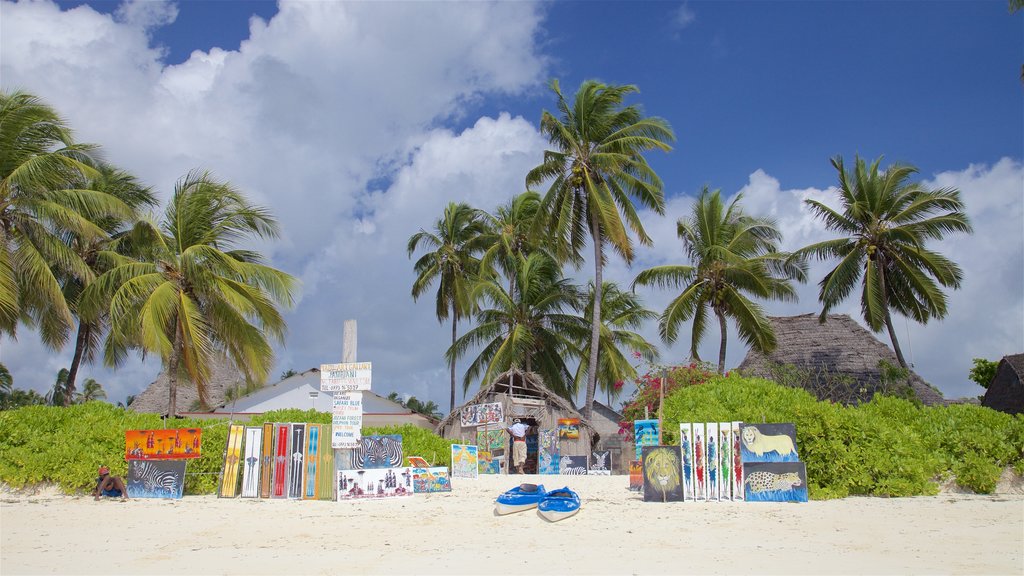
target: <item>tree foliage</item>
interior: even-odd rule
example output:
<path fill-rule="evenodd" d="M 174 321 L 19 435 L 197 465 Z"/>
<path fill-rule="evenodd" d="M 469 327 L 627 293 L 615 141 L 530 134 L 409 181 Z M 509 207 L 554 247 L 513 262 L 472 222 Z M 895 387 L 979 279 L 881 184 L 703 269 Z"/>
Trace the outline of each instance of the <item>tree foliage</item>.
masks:
<path fill-rule="evenodd" d="M 998 361 L 991 361 L 981 358 L 974 358 L 972 361 L 973 365 L 969 373 L 969 379 L 986 389 L 988 388 L 993 378 L 995 377 L 999 363 Z"/>

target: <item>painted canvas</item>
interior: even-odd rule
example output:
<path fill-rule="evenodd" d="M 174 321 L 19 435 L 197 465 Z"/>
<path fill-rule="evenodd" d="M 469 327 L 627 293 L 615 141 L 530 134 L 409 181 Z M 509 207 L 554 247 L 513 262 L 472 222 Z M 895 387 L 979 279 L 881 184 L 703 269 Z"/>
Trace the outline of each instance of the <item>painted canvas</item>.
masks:
<path fill-rule="evenodd" d="M 693 430 L 694 460 L 694 492 L 695 500 L 706 500 L 707 496 L 707 461 L 705 433 L 705 427 L 704 423 L 692 423 Z"/>
<path fill-rule="evenodd" d="M 402 435 L 375 435 L 362 437 L 358 448 L 353 451 L 353 465 L 355 469 L 376 469 L 401 467 L 404 461 L 403 456 Z"/>
<path fill-rule="evenodd" d="M 341 470 L 337 472 L 337 500 L 340 501 L 404 497 L 413 496 L 412 476 L 412 468 L 404 467 L 403 468 L 365 469 Z"/>
<path fill-rule="evenodd" d="M 407 459 L 409 466 L 415 468 L 420 468 L 425 469 L 430 467 L 426 460 L 420 457 L 414 456 L 408 456 Z"/>
<path fill-rule="evenodd" d="M 744 423 L 740 427 L 742 462 L 794 462 L 798 461 L 795 425 L 791 423 L 753 424 Z"/>
<path fill-rule="evenodd" d="M 493 423 L 503 423 L 505 419 L 503 405 L 499 402 L 474 405 L 468 405 L 463 407 L 460 412 L 460 423 L 462 427 L 470 427 Z"/>
<path fill-rule="evenodd" d="M 587 475 L 587 456 L 568 456 L 564 455 L 560 457 L 559 466 L 559 475 Z"/>
<path fill-rule="evenodd" d="M 636 460 L 642 460 L 642 447 L 657 445 L 659 436 L 659 420 L 638 420 L 634 422 L 634 441 L 636 449 Z"/>
<path fill-rule="evenodd" d="M 285 423 L 274 423 L 274 455 L 272 485 L 271 498 L 283 498 L 287 497 L 287 485 L 290 457 L 290 440 L 289 425 Z"/>
<path fill-rule="evenodd" d="M 481 450 L 478 445 L 478 473 L 482 475 L 493 474 L 501 474 L 501 469 L 500 464 L 501 460 L 493 455 L 491 451 L 482 449 Z"/>
<path fill-rule="evenodd" d="M 558 435 L 560 439 L 579 439 L 580 435 L 579 430 L 579 426 L 580 422 L 578 418 L 566 418 L 562 419 L 558 419 Z"/>
<path fill-rule="evenodd" d="M 232 498 L 237 496 L 238 477 L 242 455 L 241 450 L 245 427 L 241 425 L 231 425 L 228 432 L 221 479 L 218 492 L 218 497 Z"/>
<path fill-rule="evenodd" d="M 723 422 L 719 424 L 719 440 L 718 444 L 720 453 L 719 462 L 720 500 L 732 500 L 731 482 L 732 456 L 731 423 L 727 422 Z"/>
<path fill-rule="evenodd" d="M 694 494 L 693 431 L 693 423 L 680 423 L 680 443 L 682 463 L 682 472 L 684 488 L 684 500 L 694 500 Z"/>
<path fill-rule="evenodd" d="M 505 448 L 506 444 L 506 437 L 505 432 L 501 429 L 493 429 L 479 428 L 477 435 L 477 446 L 482 450 L 486 450 L 491 451 Z"/>
<path fill-rule="evenodd" d="M 805 462 L 746 462 L 744 466 L 745 501 L 800 502 L 808 502 L 808 497 Z"/>
<path fill-rule="evenodd" d="M 183 429 L 129 430 L 125 431 L 125 460 L 168 460 L 201 458 L 201 443 L 202 429 L 198 428 Z"/>
<path fill-rule="evenodd" d="M 720 456 L 718 432 L 718 422 L 710 422 L 705 424 L 707 453 L 707 463 L 706 467 L 707 481 L 707 488 L 706 499 L 709 501 L 716 501 L 720 499 L 719 490 L 719 474 Z"/>
<path fill-rule="evenodd" d="M 260 494 L 260 498 L 269 498 L 271 491 L 273 467 L 274 427 L 273 423 L 264 423 L 262 429 L 261 465 Z"/>
<path fill-rule="evenodd" d="M 645 446 L 642 451 L 643 487 L 644 502 L 657 502 L 684 501 L 684 495 L 681 471 L 681 446 Z"/>
<path fill-rule="evenodd" d="M 538 474 L 558 474 L 559 456 L 558 438 L 557 429 L 541 429 L 538 433 Z"/>
<path fill-rule="evenodd" d="M 297 499 L 302 498 L 305 451 L 305 435 L 306 425 L 303 423 L 294 423 L 290 425 L 290 443 L 291 447 L 290 458 L 290 466 L 288 480 L 288 498 Z"/>
<path fill-rule="evenodd" d="M 127 495 L 131 498 L 157 498 L 178 499 L 182 498 L 186 466 L 186 460 L 166 461 L 154 461 L 134 460 L 128 462 L 128 472 L 126 485 Z"/>
<path fill-rule="evenodd" d="M 415 467 L 412 469 L 413 479 L 413 489 L 414 493 L 425 493 L 448 492 L 452 491 L 451 483 L 447 467 Z"/>
<path fill-rule="evenodd" d="M 478 478 L 478 460 L 477 447 L 474 445 L 464 445 L 454 444 L 451 446 L 452 454 L 452 467 L 451 476 L 463 478 Z"/>
<path fill-rule="evenodd" d="M 311 500 L 318 498 L 318 470 L 320 463 L 320 455 L 322 451 L 321 442 L 322 427 L 318 424 L 308 424 L 306 431 L 306 447 L 305 470 L 303 478 L 303 491 L 302 498 Z"/>
<path fill-rule="evenodd" d="M 641 491 L 643 487 L 642 460 L 635 460 L 630 462 L 629 473 L 629 489 L 632 491 Z"/>
<path fill-rule="evenodd" d="M 559 474 L 560 455 L 557 451 L 553 452 L 548 452 L 542 451 L 539 456 L 538 469 L 538 474 L 556 475 Z"/>
<path fill-rule="evenodd" d="M 742 501 L 744 499 L 743 482 L 743 475 L 742 452 L 740 444 L 740 439 L 741 435 L 740 430 L 742 422 L 731 422 L 730 430 L 732 443 L 732 493 L 734 500 Z"/>
<path fill-rule="evenodd" d="M 260 466 L 261 462 L 260 451 L 262 447 L 262 427 L 245 427 L 245 434 L 241 498 L 256 498 L 259 494 Z"/>
<path fill-rule="evenodd" d="M 611 475 L 612 467 L 612 457 L 610 449 L 600 451 L 592 451 L 590 457 L 588 472 L 589 475 Z"/>
<path fill-rule="evenodd" d="M 318 478 L 317 496 L 318 500 L 335 500 L 336 496 L 335 451 L 327 442 L 331 428 L 326 425 L 321 425 L 320 441 L 322 445 L 320 451 L 321 451 L 317 474 Z"/>

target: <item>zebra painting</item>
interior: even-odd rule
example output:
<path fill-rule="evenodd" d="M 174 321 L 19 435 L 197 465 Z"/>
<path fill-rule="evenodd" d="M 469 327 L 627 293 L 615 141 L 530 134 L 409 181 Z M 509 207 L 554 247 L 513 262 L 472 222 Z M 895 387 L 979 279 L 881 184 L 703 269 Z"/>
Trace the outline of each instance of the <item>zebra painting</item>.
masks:
<path fill-rule="evenodd" d="M 365 436 L 361 438 L 359 446 L 353 450 L 353 463 L 356 469 L 371 469 L 394 468 L 400 467 L 403 461 L 402 435 L 383 435 L 379 436 Z"/>
<path fill-rule="evenodd" d="M 560 458 L 559 469 L 559 473 L 562 475 L 587 475 L 587 456 L 563 456 Z"/>
<path fill-rule="evenodd" d="M 590 459 L 590 464 L 588 474 L 593 475 L 610 475 L 612 466 L 611 459 L 611 454 L 610 450 L 605 450 L 603 451 L 592 451 Z"/>
<path fill-rule="evenodd" d="M 186 464 L 185 460 L 171 461 L 129 461 L 128 477 L 126 487 L 129 498 L 165 498 L 178 499 L 182 498 Z"/>

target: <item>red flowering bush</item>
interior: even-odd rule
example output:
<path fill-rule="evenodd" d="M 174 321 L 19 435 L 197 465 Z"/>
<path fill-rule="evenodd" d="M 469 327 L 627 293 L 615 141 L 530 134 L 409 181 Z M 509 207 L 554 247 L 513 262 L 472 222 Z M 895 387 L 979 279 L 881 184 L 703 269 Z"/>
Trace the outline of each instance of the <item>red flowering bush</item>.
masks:
<path fill-rule="evenodd" d="M 619 435 L 633 435 L 633 421 L 647 417 L 656 418 L 659 410 L 662 384 L 665 385 L 664 396 L 668 397 L 673 392 L 681 388 L 702 384 L 715 376 L 713 368 L 709 364 L 692 362 L 691 364 L 668 367 L 651 366 L 647 372 L 636 379 L 636 389 L 632 396 L 624 403 L 622 412 L 625 418 L 620 424 Z"/>

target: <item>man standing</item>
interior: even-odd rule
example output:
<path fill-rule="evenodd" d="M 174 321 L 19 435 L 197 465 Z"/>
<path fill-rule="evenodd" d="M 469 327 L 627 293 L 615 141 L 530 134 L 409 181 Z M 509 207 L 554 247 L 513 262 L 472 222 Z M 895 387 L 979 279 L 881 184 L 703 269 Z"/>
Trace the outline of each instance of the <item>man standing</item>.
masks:
<path fill-rule="evenodd" d="M 513 448 L 512 453 L 513 459 L 513 463 L 518 474 L 523 474 L 523 466 L 526 460 L 527 454 L 526 436 L 530 429 L 530 426 L 522 422 L 517 418 L 511 426 L 506 429 L 512 437 L 513 443 Z"/>

